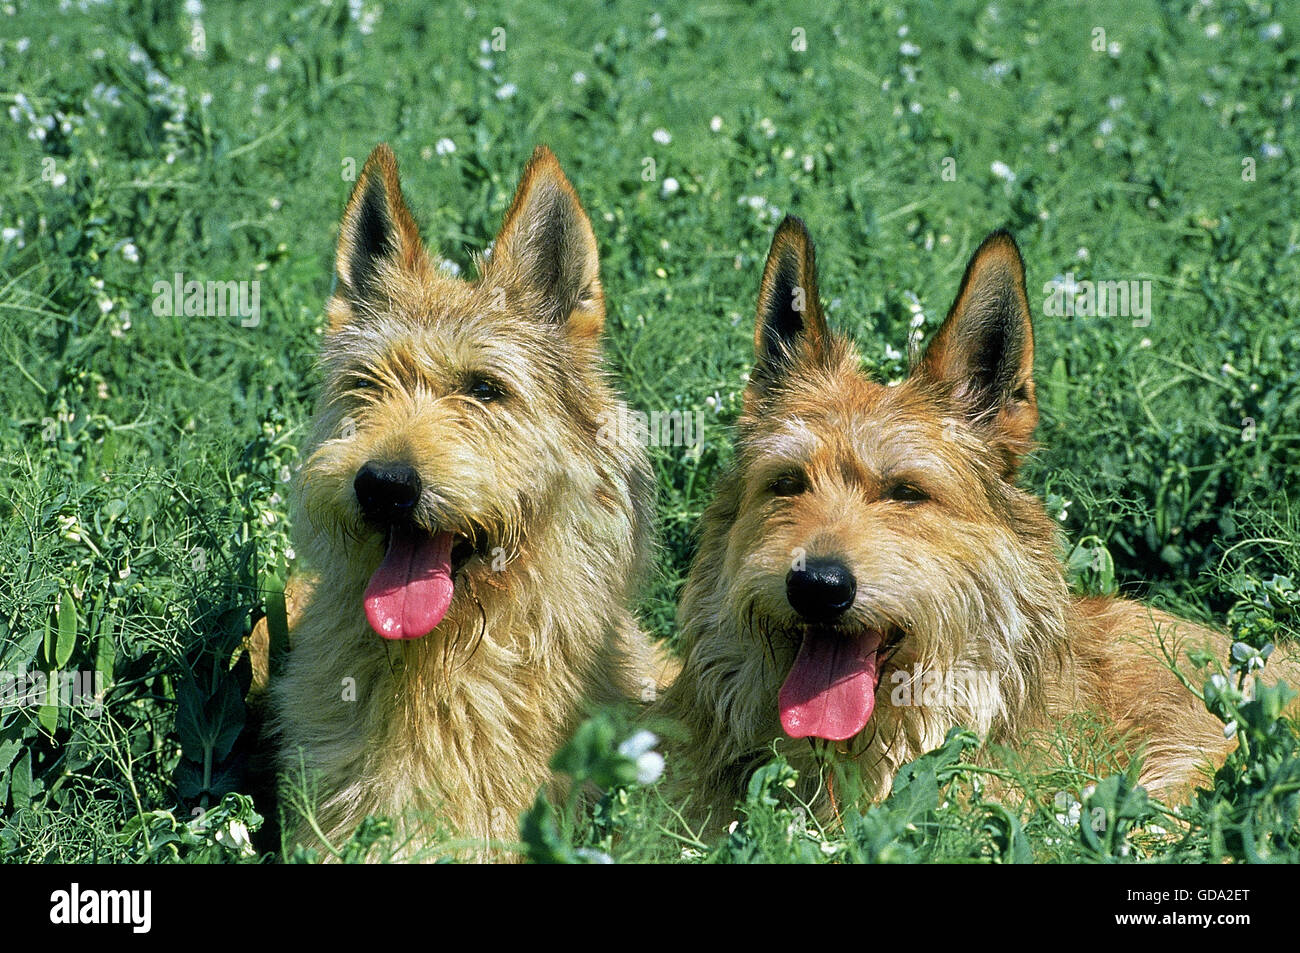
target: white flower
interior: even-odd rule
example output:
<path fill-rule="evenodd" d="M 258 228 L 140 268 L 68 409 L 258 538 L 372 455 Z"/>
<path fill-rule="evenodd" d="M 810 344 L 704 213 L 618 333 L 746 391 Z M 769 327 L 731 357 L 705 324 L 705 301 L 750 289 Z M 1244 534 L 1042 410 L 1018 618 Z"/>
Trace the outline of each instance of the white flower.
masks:
<path fill-rule="evenodd" d="M 908 57 L 914 57 L 919 56 L 921 50 L 919 46 L 906 40 L 904 43 L 900 44 L 899 51 L 900 55 Z"/>
<path fill-rule="evenodd" d="M 446 137 L 439 139 L 435 145 L 435 150 L 437 154 L 441 156 L 450 154 L 456 152 L 456 146 L 453 140 Z"/>
<path fill-rule="evenodd" d="M 1212 22 L 1205 27 L 1205 36 L 1209 38 L 1214 39 L 1220 36 L 1222 32 L 1222 25 L 1216 22 Z"/>
<path fill-rule="evenodd" d="M 652 134 L 652 139 L 657 143 L 664 145 L 672 143 L 672 135 L 666 129 L 660 128 L 656 128 Z"/>
<path fill-rule="evenodd" d="M 672 177 L 666 177 L 662 184 L 661 193 L 664 197 L 669 197 L 675 194 L 679 191 L 680 187 L 679 181 Z"/>
<path fill-rule="evenodd" d="M 1237 722 L 1234 720 L 1224 724 L 1223 733 L 1225 739 L 1232 739 L 1235 735 L 1237 731 Z"/>
<path fill-rule="evenodd" d="M 515 83 L 505 83 L 495 93 L 497 99 L 503 101 L 511 98 L 519 91 Z"/>
<path fill-rule="evenodd" d="M 218 831 L 215 838 L 222 845 L 233 849 L 243 855 L 250 856 L 255 853 L 247 827 L 243 822 L 236 820 L 231 820 L 226 828 Z"/>
<path fill-rule="evenodd" d="M 7 244 L 21 238 L 22 234 L 21 229 L 14 227 L 6 227 L 0 230 L 0 240 Z"/>
<path fill-rule="evenodd" d="M 618 751 L 622 755 L 636 762 L 637 782 L 642 785 L 655 783 L 662 775 L 665 763 L 663 756 L 657 752 L 651 750 L 658 740 L 657 736 L 649 731 L 641 730 L 619 745 Z"/>
<path fill-rule="evenodd" d="M 1015 182 L 1016 176 L 1009 166 L 999 160 L 991 163 L 990 170 L 995 176 L 1008 182 Z"/>
<path fill-rule="evenodd" d="M 718 115 L 714 115 L 710 121 L 710 130 L 716 133 L 721 130 L 723 123 L 722 117 Z"/>
<path fill-rule="evenodd" d="M 1283 154 L 1283 149 L 1274 143 L 1266 142 L 1260 145 L 1260 153 L 1266 158 L 1271 159 L 1280 158 Z"/>
<path fill-rule="evenodd" d="M 1077 826 L 1080 819 L 1082 806 L 1080 802 L 1067 794 L 1065 797 L 1066 805 L 1066 809 L 1065 813 L 1056 813 L 1055 818 L 1058 823 L 1064 826 Z"/>
<path fill-rule="evenodd" d="M 571 78 L 574 85 L 582 85 L 586 83 L 588 78 L 584 71 L 574 71 Z"/>
<path fill-rule="evenodd" d="M 618 750 L 621 755 L 634 759 L 651 750 L 659 739 L 654 733 L 647 730 L 640 730 L 620 744 Z"/>
<path fill-rule="evenodd" d="M 438 264 L 438 270 L 453 277 L 458 276 L 461 271 L 460 266 L 454 261 L 447 259 L 443 259 Z"/>
<path fill-rule="evenodd" d="M 574 853 L 588 863 L 605 865 L 614 863 L 613 859 L 608 853 L 590 848 L 577 848 Z"/>
<path fill-rule="evenodd" d="M 1283 34 L 1283 27 L 1279 22 L 1274 22 L 1267 25 L 1261 32 L 1265 38 L 1275 40 L 1280 38 Z"/>
<path fill-rule="evenodd" d="M 274 72 L 279 70 L 282 64 L 281 58 L 276 54 L 271 54 L 266 61 L 266 67 L 268 71 Z"/>
<path fill-rule="evenodd" d="M 139 248 L 132 242 L 128 241 L 121 249 L 121 253 L 124 259 L 131 263 L 138 263 L 140 259 Z"/>
<path fill-rule="evenodd" d="M 657 752 L 651 751 L 636 759 L 637 775 L 637 782 L 643 785 L 654 784 L 662 775 L 665 763 L 663 756 Z"/>

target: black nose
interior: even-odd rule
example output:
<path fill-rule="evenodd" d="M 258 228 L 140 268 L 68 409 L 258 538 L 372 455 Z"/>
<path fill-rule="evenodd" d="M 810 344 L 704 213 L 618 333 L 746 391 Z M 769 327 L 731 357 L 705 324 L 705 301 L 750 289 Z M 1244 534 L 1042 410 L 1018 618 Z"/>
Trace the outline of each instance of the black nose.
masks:
<path fill-rule="evenodd" d="M 418 473 L 412 466 L 402 463 L 384 464 L 369 460 L 359 471 L 354 481 L 354 491 L 364 516 L 369 520 L 380 523 L 390 523 L 399 522 L 406 518 L 418 500 L 422 490 L 422 484 Z"/>
<path fill-rule="evenodd" d="M 805 619 L 816 622 L 828 622 L 843 614 L 853 605 L 856 592 L 856 580 L 847 567 L 837 559 L 807 559 L 802 568 L 791 569 L 786 578 L 787 597 L 791 606 Z"/>

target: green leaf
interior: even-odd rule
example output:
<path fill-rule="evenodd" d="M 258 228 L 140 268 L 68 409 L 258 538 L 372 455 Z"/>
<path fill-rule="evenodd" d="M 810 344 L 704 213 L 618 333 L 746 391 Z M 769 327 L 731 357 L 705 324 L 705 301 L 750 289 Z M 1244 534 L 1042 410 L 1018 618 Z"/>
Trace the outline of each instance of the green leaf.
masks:
<path fill-rule="evenodd" d="M 283 576 L 276 574 L 268 574 L 264 583 L 266 606 L 266 618 L 269 640 L 268 648 L 270 669 L 273 676 L 279 673 L 289 646 L 289 634 Z"/>
<path fill-rule="evenodd" d="M 196 682 L 191 678 L 184 680 L 178 693 L 176 727 L 185 756 L 201 765 L 209 752 L 214 761 L 220 761 L 228 755 L 244 726 L 246 711 L 236 680 L 230 676 L 222 679 L 216 692 L 209 698 L 204 699 Z"/>
<path fill-rule="evenodd" d="M 39 796 L 43 788 L 42 780 L 33 777 L 31 761 L 32 757 L 31 748 L 26 748 L 13 769 L 10 784 L 10 790 L 15 808 L 30 806 L 33 800 Z"/>
<path fill-rule="evenodd" d="M 544 795 L 539 793 L 533 806 L 520 818 L 520 837 L 525 845 L 527 858 L 534 864 L 573 864 L 578 862 L 572 847 L 560 833 L 557 814 Z"/>

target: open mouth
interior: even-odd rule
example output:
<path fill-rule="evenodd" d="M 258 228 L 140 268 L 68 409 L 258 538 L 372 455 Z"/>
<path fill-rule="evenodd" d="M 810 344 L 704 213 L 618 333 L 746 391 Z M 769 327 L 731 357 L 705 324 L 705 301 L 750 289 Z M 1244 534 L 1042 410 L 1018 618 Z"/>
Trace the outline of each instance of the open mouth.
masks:
<path fill-rule="evenodd" d="M 786 734 L 793 738 L 811 737 L 834 741 L 848 740 L 862 731 L 873 713 L 881 668 L 896 649 L 903 635 L 899 630 L 819 628 L 806 629 L 795 661 L 781 687 L 778 697 L 781 724 Z"/>
<path fill-rule="evenodd" d="M 385 639 L 406 640 L 422 638 L 434 629 L 446 615 L 455 591 L 455 578 L 477 549 L 475 542 L 467 535 L 446 530 L 431 532 L 414 525 L 390 527 L 384 559 L 371 577 L 364 594 L 364 606 L 367 620 L 376 633 Z"/>

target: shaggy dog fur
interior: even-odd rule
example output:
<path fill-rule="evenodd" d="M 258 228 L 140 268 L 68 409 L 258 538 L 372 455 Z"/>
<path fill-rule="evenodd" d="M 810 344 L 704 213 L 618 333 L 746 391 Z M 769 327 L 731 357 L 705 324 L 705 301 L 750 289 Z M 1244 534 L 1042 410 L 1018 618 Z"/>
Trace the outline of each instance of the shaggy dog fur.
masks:
<path fill-rule="evenodd" d="M 402 828 L 415 850 L 429 830 L 410 815 L 419 812 L 463 840 L 516 840 L 518 817 L 551 778 L 548 761 L 588 707 L 640 698 L 650 684 L 651 649 L 628 607 L 650 552 L 654 483 L 641 447 L 595 439 L 601 419 L 624 408 L 603 372 L 600 348 L 604 311 L 594 234 L 577 197 L 549 149 L 537 148 L 476 282 L 449 277 L 425 249 L 403 198 L 393 155 L 383 144 L 372 153 L 346 207 L 337 248 L 337 290 L 328 303 L 329 326 L 322 354 L 324 385 L 297 490 L 296 549 L 313 574 L 292 591 L 291 646 L 283 675 L 271 682 L 273 721 L 283 770 L 315 777 L 317 832 L 337 847 L 369 813 L 408 818 Z M 316 832 L 298 827 L 298 840 L 320 845 Z"/>
<path fill-rule="evenodd" d="M 1021 257 L 1010 235 L 994 232 L 973 255 L 950 314 L 907 379 L 895 387 L 869 380 L 849 342 L 828 330 L 818 298 L 813 247 L 801 221 L 787 218 L 776 234 L 761 285 L 755 341 L 756 361 L 739 422 L 736 457 L 703 518 L 699 546 L 678 610 L 684 670 L 655 708 L 685 732 L 667 757 L 670 776 L 703 814 L 727 818 L 752 768 L 770 756 L 773 743 L 801 772 L 807 798 L 820 788 L 819 767 L 830 745 L 860 766 L 866 795 L 883 799 L 899 766 L 938 746 L 952 726 L 965 724 L 989 741 L 1014 746 L 1080 712 L 1101 717 L 1117 747 L 1145 755 L 1139 779 L 1156 795 L 1176 797 L 1230 750 L 1219 723 L 1164 663 L 1166 649 L 1186 666 L 1186 650 L 1203 647 L 1225 659 L 1225 636 L 1129 600 L 1072 597 L 1063 572 L 1058 528 L 1037 498 L 1014 484 L 1019 463 L 1029 450 L 1038 415 L 1033 378 L 1033 338 Z M 1296 669 L 1279 660 L 1265 670 L 1297 684 Z"/>

